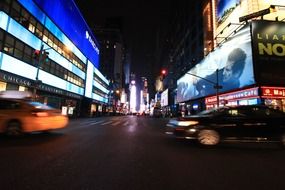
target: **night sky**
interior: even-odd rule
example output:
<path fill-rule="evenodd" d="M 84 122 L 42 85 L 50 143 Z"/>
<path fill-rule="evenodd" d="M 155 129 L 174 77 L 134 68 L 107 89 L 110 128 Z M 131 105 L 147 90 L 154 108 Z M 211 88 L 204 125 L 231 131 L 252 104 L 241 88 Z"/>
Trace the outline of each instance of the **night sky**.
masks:
<path fill-rule="evenodd" d="M 115 17 L 121 17 L 123 25 L 122 31 L 127 47 L 131 52 L 132 60 L 131 71 L 135 73 L 139 77 L 144 76 L 150 78 L 152 78 L 155 73 L 148 70 L 153 67 L 154 62 L 156 39 L 156 32 L 160 25 L 166 24 L 168 20 L 170 0 L 157 0 L 153 1 L 145 0 L 75 0 L 76 4 L 81 11 L 85 19 L 90 27 L 98 25 L 103 26 L 106 18 Z"/>

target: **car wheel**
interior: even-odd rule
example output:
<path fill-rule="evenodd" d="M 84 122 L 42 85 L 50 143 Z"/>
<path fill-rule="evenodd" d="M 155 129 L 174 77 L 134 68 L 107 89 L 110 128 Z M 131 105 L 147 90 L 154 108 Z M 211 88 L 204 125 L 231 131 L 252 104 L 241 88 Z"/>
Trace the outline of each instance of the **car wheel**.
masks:
<path fill-rule="evenodd" d="M 198 134 L 198 142 L 203 145 L 217 145 L 220 141 L 220 137 L 218 133 L 219 132 L 217 132 L 213 130 L 201 130 Z"/>
<path fill-rule="evenodd" d="M 22 135 L 21 123 L 19 121 L 15 120 L 11 121 L 9 121 L 7 125 L 6 132 L 7 135 L 10 136 L 18 136 Z"/>

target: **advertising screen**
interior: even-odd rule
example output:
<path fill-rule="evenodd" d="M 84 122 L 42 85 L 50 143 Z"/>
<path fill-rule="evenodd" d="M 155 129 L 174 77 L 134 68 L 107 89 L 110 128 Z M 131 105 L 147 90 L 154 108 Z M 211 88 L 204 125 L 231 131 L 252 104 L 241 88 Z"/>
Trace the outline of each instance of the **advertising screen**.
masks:
<path fill-rule="evenodd" d="M 240 4 L 241 0 L 217 0 L 217 22 L 219 26 L 233 11 L 236 7 Z"/>
<path fill-rule="evenodd" d="M 254 21 L 252 24 L 252 33 L 254 60 L 255 67 L 256 73 L 256 77 L 257 83 L 265 85 L 285 85 L 285 34 L 285 22 L 278 22 L 261 20 L 259 21 Z"/>
<path fill-rule="evenodd" d="M 161 93 L 161 106 L 163 107 L 164 106 L 168 106 L 168 89 L 167 89 Z"/>
<path fill-rule="evenodd" d="M 224 43 L 222 46 L 218 47 L 187 73 L 177 81 L 177 102 L 181 102 L 189 100 L 207 96 L 212 95 L 216 93 L 216 89 L 214 87 L 217 83 L 222 87 L 218 92 L 225 92 L 236 89 L 244 87 L 255 83 L 253 72 L 252 56 L 251 41 L 250 31 L 250 27 L 247 25 Z"/>

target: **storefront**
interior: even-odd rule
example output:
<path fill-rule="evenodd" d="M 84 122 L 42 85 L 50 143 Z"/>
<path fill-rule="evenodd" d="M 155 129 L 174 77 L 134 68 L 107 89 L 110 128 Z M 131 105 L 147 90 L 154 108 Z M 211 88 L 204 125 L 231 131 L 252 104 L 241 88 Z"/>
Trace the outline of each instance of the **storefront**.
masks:
<path fill-rule="evenodd" d="M 261 102 L 260 97 L 258 91 L 258 87 L 253 87 L 255 88 L 244 89 L 246 90 L 241 90 L 229 93 L 221 94 L 219 96 L 219 106 L 229 106 L 246 105 L 250 105 L 257 104 Z M 217 96 L 210 96 L 205 99 L 206 109 L 209 109 L 217 107 Z"/>
<path fill-rule="evenodd" d="M 285 88 L 283 87 L 266 87 L 263 86 L 259 87 L 255 87 L 237 91 L 229 93 L 221 94 L 219 96 L 219 102 L 220 102 L 219 106 L 229 106 L 246 105 L 250 105 L 263 104 L 272 107 L 276 109 L 279 109 L 285 112 Z M 215 96 L 210 96 L 205 99 L 206 107 L 206 109 L 209 109 L 217 107 L 217 97 Z"/>
<path fill-rule="evenodd" d="M 285 87 L 268 87 L 262 86 L 261 89 L 261 97 L 264 101 L 265 105 L 269 105 L 277 109 L 279 109 L 285 112 Z"/>

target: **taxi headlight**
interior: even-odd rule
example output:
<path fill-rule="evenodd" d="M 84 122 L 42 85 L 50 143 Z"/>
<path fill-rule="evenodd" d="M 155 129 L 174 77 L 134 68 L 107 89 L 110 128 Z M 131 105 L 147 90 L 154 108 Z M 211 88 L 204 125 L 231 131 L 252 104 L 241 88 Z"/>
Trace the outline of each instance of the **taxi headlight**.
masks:
<path fill-rule="evenodd" d="M 195 125 L 199 123 L 198 121 L 179 121 L 177 125 L 180 126 L 188 126 Z"/>

